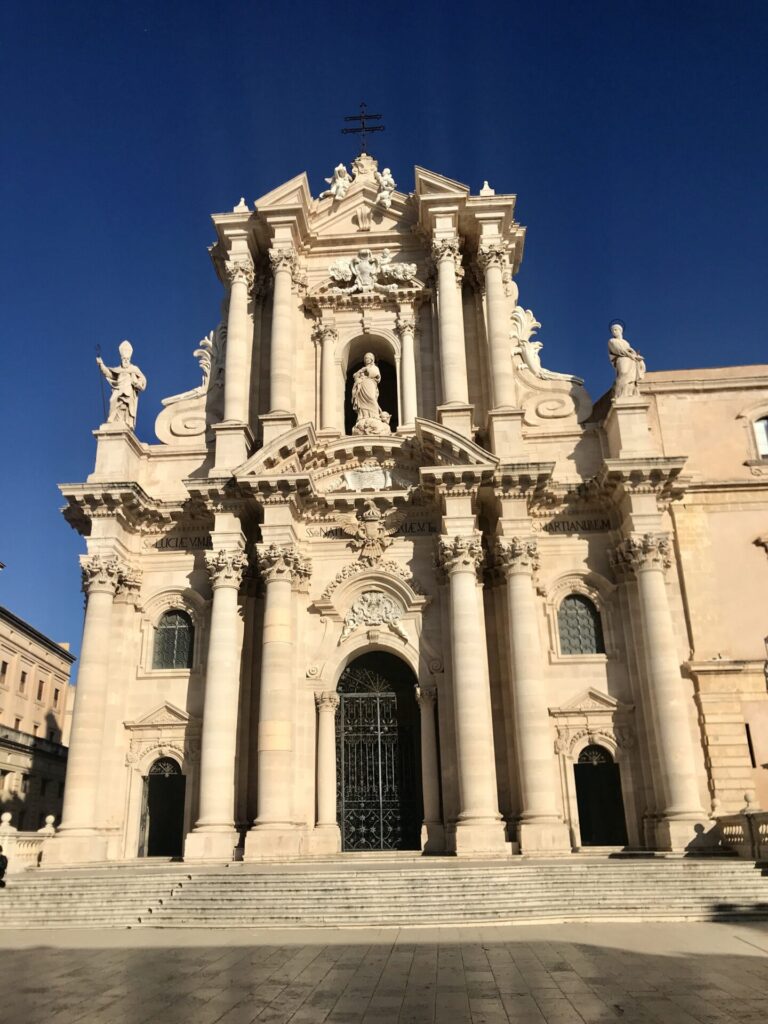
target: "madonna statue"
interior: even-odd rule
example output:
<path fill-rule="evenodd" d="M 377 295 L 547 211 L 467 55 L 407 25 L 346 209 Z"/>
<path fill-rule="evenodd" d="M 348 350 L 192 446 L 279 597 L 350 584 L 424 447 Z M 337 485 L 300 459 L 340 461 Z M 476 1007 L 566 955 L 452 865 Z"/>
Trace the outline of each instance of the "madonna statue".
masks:
<path fill-rule="evenodd" d="M 353 376 L 352 395 L 352 406 L 357 415 L 357 420 L 351 432 L 356 435 L 391 434 L 389 423 L 391 414 L 382 411 L 378 402 L 381 373 L 375 362 L 374 355 L 369 352 L 364 355 L 364 365 Z"/>

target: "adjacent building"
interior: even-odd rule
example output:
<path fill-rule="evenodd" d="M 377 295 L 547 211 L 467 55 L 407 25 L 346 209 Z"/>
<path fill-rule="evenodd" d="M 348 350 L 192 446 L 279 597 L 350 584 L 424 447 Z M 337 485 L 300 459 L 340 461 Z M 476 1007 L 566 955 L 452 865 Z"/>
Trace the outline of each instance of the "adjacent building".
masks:
<path fill-rule="evenodd" d="M 516 198 L 416 167 L 413 192 L 398 191 L 390 171 L 363 153 L 315 199 L 304 173 L 249 204 L 215 216 L 211 258 L 225 297 L 223 320 L 195 347 L 203 382 L 163 401 L 153 444 L 134 434 L 136 402 L 147 383 L 124 342 L 118 367 L 101 367 L 112 389 L 109 420 L 96 431 L 96 467 L 85 482 L 63 485 L 67 520 L 86 539 L 82 565 L 87 606 L 62 824 L 45 857 L 61 863 L 182 855 L 190 861 L 252 860 L 386 849 L 477 855 L 564 854 L 589 848 L 683 850 L 713 842 L 713 817 L 767 797 L 768 701 L 765 677 L 768 588 L 768 365 L 649 373 L 618 325 L 611 334 L 616 387 L 594 404 L 577 375 L 544 369 L 536 316 L 519 299 L 516 280 L 526 232 L 515 218 Z"/>

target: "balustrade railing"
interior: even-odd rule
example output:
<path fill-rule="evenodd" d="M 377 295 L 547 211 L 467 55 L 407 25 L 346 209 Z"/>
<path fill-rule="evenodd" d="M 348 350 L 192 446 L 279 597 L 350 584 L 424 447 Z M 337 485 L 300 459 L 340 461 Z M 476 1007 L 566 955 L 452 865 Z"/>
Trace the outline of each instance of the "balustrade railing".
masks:
<path fill-rule="evenodd" d="M 743 858 L 756 861 L 768 861 L 768 811 L 748 811 L 738 814 L 718 816 L 717 823 L 720 835 L 720 845 L 724 848 L 733 851 Z"/>
<path fill-rule="evenodd" d="M 12 825 L 10 812 L 4 812 L 0 818 L 0 846 L 8 860 L 8 874 L 16 874 L 39 865 L 42 857 L 44 846 L 55 834 L 54 819 L 53 815 L 47 815 L 45 826 L 39 830 L 30 832 L 20 831 Z"/>

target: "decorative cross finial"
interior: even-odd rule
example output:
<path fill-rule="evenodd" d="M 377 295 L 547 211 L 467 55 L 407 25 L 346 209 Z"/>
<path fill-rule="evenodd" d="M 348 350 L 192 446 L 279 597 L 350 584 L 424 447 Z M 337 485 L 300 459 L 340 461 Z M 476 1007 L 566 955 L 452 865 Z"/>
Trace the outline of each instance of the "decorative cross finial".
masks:
<path fill-rule="evenodd" d="M 345 121 L 360 121 L 359 127 L 341 129 L 342 134 L 361 134 L 361 154 L 367 153 L 366 142 L 366 134 L 374 132 L 380 132 L 386 130 L 384 125 L 369 126 L 366 122 L 383 118 L 381 114 L 370 114 L 366 112 L 366 103 L 360 102 L 360 115 L 352 115 L 343 117 Z"/>

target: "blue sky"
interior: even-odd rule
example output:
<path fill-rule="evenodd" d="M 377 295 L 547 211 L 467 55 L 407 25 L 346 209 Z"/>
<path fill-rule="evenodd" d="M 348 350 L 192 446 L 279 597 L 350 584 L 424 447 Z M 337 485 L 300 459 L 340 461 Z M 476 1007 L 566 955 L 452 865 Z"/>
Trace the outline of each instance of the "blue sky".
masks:
<path fill-rule="evenodd" d="M 0 13 L 0 110 L 4 139 L 0 180 L 3 258 L 0 290 L 3 342 L 0 412 L 4 440 L 0 508 L 0 602 L 54 637 L 79 648 L 82 614 L 77 558 L 83 543 L 59 516 L 58 482 L 83 480 L 93 466 L 93 430 L 103 417 L 94 348 L 99 343 L 112 364 L 119 340 L 129 337 L 150 384 L 140 403 L 138 434 L 150 442 L 161 398 L 195 385 L 200 377 L 191 350 L 217 322 L 221 292 L 205 251 L 214 237 L 208 214 L 254 198 L 305 169 L 316 194 L 335 163 L 355 157 L 355 142 L 338 131 L 362 99 L 385 116 L 386 132 L 372 139 L 371 151 L 392 168 L 401 190 L 411 190 L 416 163 L 479 188 L 486 177 L 498 191 L 518 193 L 517 218 L 528 227 L 520 299 L 541 320 L 545 366 L 582 375 L 595 398 L 611 383 L 605 348 L 610 318 L 624 318 L 627 336 L 655 369 L 766 362 L 765 322 L 768 154 L 768 5 L 761 3 L 552 2 L 378 4 L 279 2 L 44 2 L 7 0 Z"/>

